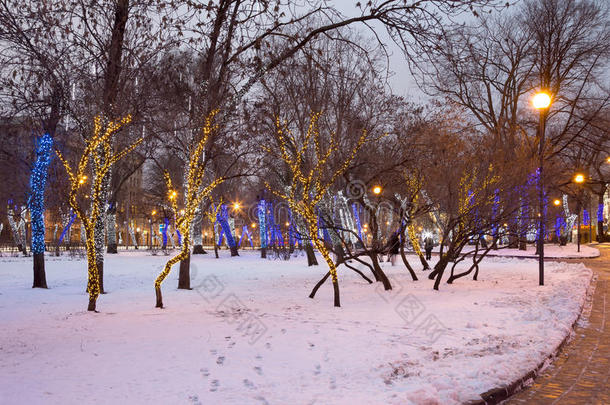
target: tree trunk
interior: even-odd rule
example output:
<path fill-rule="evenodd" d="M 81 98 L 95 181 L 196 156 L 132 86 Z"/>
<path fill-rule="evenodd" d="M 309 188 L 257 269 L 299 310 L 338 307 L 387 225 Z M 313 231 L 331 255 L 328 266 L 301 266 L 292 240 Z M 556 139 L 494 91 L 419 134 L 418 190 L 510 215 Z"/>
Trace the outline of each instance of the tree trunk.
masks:
<path fill-rule="evenodd" d="M 202 245 L 194 245 L 193 248 L 192 254 L 207 254 L 207 253 L 204 249 Z"/>
<path fill-rule="evenodd" d="M 112 207 L 111 210 L 107 215 L 107 238 L 108 242 L 107 247 L 107 253 L 112 254 L 118 254 L 118 248 L 116 238 L 116 213 L 112 211 Z"/>
<path fill-rule="evenodd" d="M 427 261 L 422 253 L 420 252 L 418 255 L 421 263 L 423 267 L 423 270 L 429 270 L 430 268 L 430 267 Z"/>
<path fill-rule="evenodd" d="M 97 263 L 98 279 L 100 294 L 106 294 L 105 290 L 104 289 L 104 276 L 103 278 L 104 270 L 104 262 L 102 261 L 98 261 Z"/>
<path fill-rule="evenodd" d="M 435 270 L 434 270 L 436 278 L 434 285 L 434 290 L 438 290 L 444 272 L 448 263 L 448 259 L 444 258 L 439 261 L 435 267 Z M 441 266 L 437 266 L 440 264 L 441 264 Z"/>
<path fill-rule="evenodd" d="M 237 245 L 233 245 L 235 246 L 230 246 L 231 257 L 238 256 L 239 256 Z"/>
<path fill-rule="evenodd" d="M 266 252 L 266 247 L 262 247 L 261 250 L 261 258 L 265 258 L 267 257 Z"/>
<path fill-rule="evenodd" d="M 155 286 L 156 302 L 156 308 L 163 308 L 162 297 L 161 289 L 160 286 Z"/>
<path fill-rule="evenodd" d="M 385 290 L 389 290 L 393 289 L 387 277 L 381 268 L 376 254 L 370 256 L 372 260 L 373 266 L 375 270 L 376 275 L 375 273 L 376 280 L 382 282 L 383 285 Z"/>
<path fill-rule="evenodd" d="M 336 307 L 340 307 L 340 303 L 339 286 L 338 281 L 334 280 L 333 281 L 333 286 L 334 302 L 334 306 Z"/>
<path fill-rule="evenodd" d="M 410 265 L 406 257 L 405 251 L 404 248 L 404 236 L 403 238 L 403 243 L 401 243 L 400 249 L 400 253 L 402 260 L 404 264 L 408 270 L 413 280 L 414 281 L 418 281 L 418 279 L 414 270 Z"/>
<path fill-rule="evenodd" d="M 190 252 L 187 256 L 184 260 L 180 261 L 178 289 L 191 289 L 190 284 Z"/>
<path fill-rule="evenodd" d="M 44 253 L 34 253 L 33 256 L 33 284 L 32 288 L 48 288 L 47 286 L 45 270 Z"/>
<path fill-rule="evenodd" d="M 203 248 L 202 228 L 203 216 L 203 212 L 199 208 L 197 213 L 193 220 L 191 230 L 191 238 L 193 242 L 193 247 L 192 254 L 208 254 Z"/>
<path fill-rule="evenodd" d="M 305 245 L 305 250 L 308 262 L 308 266 L 318 265 L 318 262 L 315 253 L 311 244 L 307 243 Z"/>

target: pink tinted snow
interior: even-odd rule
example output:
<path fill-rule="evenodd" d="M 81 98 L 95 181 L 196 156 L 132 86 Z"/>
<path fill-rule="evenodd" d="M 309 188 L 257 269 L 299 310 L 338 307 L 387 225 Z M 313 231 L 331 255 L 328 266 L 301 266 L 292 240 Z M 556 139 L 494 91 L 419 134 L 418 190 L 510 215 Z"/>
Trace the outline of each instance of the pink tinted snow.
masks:
<path fill-rule="evenodd" d="M 463 278 L 434 292 L 425 272 L 418 270 L 419 281 L 413 283 L 402 265 L 383 264 L 395 288 L 386 293 L 379 283 L 370 285 L 353 272 L 340 267 L 342 308 L 333 308 L 331 285 L 324 285 L 314 300 L 307 298 L 311 288 L 326 270 L 323 266 L 307 268 L 304 256 L 286 261 L 259 259 L 253 251 L 231 259 L 225 250 L 219 260 L 209 255 L 192 257 L 192 291 L 177 290 L 177 267 L 163 285 L 166 310 L 154 309 L 153 281 L 168 256 L 150 256 L 143 252 L 106 255 L 105 269 L 107 294 L 98 299 L 99 314 L 84 312 L 87 301 L 85 293 L 86 268 L 83 261 L 47 259 L 48 290 L 31 289 L 31 260 L 0 257 L 0 403 L 70 403 L 275 404 L 279 403 L 310 404 L 453 404 L 475 399 L 483 392 L 517 378 L 533 368 L 565 338 L 578 315 L 590 283 L 591 271 L 580 265 L 547 262 L 546 286 L 538 287 L 536 260 L 508 258 L 488 258 L 481 265 L 479 281 Z"/>

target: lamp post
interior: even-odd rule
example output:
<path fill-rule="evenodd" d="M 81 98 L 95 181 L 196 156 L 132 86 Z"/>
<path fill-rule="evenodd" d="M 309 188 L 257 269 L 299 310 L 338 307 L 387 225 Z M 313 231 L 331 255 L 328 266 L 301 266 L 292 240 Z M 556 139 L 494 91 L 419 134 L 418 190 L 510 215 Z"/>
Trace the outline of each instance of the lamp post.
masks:
<path fill-rule="evenodd" d="M 582 200 L 581 190 L 579 190 L 577 201 L 578 205 L 578 212 L 577 235 L 577 252 L 580 252 L 580 241 L 581 237 L 580 233 L 581 223 L 581 217 L 582 203 L 581 198 Z M 574 177 L 574 182 L 578 184 L 578 185 L 582 185 L 585 181 L 585 176 L 582 174 L 576 174 Z"/>
<path fill-rule="evenodd" d="M 551 102 L 551 96 L 547 93 L 542 91 L 535 94 L 532 100 L 532 104 L 539 112 L 539 126 L 538 130 L 539 146 L 539 213 L 538 236 L 539 272 L 539 285 L 544 285 L 544 225 L 545 221 L 544 208 L 544 182 L 543 171 L 544 155 L 545 133 L 545 126 L 546 118 Z"/>

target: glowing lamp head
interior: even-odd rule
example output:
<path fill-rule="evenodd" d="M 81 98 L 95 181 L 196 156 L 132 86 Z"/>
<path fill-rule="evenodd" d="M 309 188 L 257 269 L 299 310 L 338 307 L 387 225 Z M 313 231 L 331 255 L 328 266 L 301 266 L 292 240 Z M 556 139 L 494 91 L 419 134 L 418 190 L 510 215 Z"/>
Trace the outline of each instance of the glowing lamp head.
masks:
<path fill-rule="evenodd" d="M 373 187 L 373 190 L 372 190 L 375 195 L 379 195 L 380 194 L 382 190 L 381 186 L 377 186 Z"/>
<path fill-rule="evenodd" d="M 561 205 L 561 201 L 559 199 L 555 199 L 553 202 L 553 203 L 555 206 L 559 206 Z"/>
<path fill-rule="evenodd" d="M 256 223 L 252 223 L 251 226 L 252 228 L 256 228 Z"/>
<path fill-rule="evenodd" d="M 235 210 L 239 210 L 240 208 L 240 204 L 239 202 L 235 202 L 233 205 L 233 207 Z"/>
<path fill-rule="evenodd" d="M 183 209 L 180 210 L 180 215 L 184 215 L 185 214 L 185 210 Z"/>
<path fill-rule="evenodd" d="M 549 107 L 551 103 L 551 97 L 548 93 L 544 92 L 540 92 L 535 94 L 532 100 L 532 103 L 535 109 L 545 109 Z"/>
<path fill-rule="evenodd" d="M 156 215 L 157 211 L 156 213 L 156 210 L 153 210 L 152 213 L 153 216 Z"/>
<path fill-rule="evenodd" d="M 169 195 L 169 198 L 172 199 L 176 198 L 177 194 L 177 192 L 175 191 L 171 191 Z"/>
<path fill-rule="evenodd" d="M 606 162 L 609 163 L 610 163 L 610 156 L 606 158 Z"/>
<path fill-rule="evenodd" d="M 582 174 L 576 174 L 574 177 L 574 182 L 579 183 L 583 183 L 585 180 L 585 176 Z"/>

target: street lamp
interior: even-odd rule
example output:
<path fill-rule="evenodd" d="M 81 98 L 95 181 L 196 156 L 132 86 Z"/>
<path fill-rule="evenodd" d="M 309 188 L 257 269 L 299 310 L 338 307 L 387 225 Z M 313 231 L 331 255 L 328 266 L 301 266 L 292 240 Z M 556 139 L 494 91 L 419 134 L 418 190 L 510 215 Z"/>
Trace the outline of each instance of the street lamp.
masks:
<path fill-rule="evenodd" d="M 382 190 L 381 186 L 374 186 L 372 190 L 375 195 L 379 195 L 380 194 Z"/>
<path fill-rule="evenodd" d="M 553 203 L 555 206 L 559 206 L 561 205 L 561 201 L 559 199 L 555 199 L 553 202 Z"/>
<path fill-rule="evenodd" d="M 577 234 L 577 252 L 580 252 L 581 226 L 581 214 L 582 206 L 581 208 L 582 203 L 581 201 L 582 197 L 581 192 L 579 192 L 577 201 L 578 203 L 578 211 Z M 573 180 L 576 184 L 581 185 L 585 182 L 585 175 L 581 173 L 575 173 Z"/>
<path fill-rule="evenodd" d="M 539 111 L 539 126 L 538 130 L 539 148 L 539 210 L 538 237 L 537 246 L 538 244 L 539 264 L 539 285 L 544 285 L 544 225 L 545 221 L 544 208 L 544 184 L 543 169 L 544 155 L 545 133 L 545 124 L 548 111 L 551 104 L 551 97 L 549 93 L 541 91 L 534 95 L 532 101 L 533 107 Z"/>

